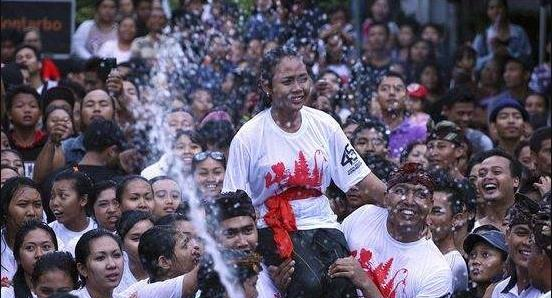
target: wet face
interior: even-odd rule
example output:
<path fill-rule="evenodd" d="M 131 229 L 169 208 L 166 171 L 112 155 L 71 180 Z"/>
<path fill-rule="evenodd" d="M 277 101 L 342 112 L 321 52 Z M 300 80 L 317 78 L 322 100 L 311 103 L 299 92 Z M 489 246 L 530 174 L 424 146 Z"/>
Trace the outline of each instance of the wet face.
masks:
<path fill-rule="evenodd" d="M 387 155 L 387 149 L 385 140 L 382 134 L 373 128 L 367 128 L 363 129 L 357 133 L 353 145 L 356 151 L 361 155 L 369 154 L 373 155 L 377 155 L 385 158 Z"/>
<path fill-rule="evenodd" d="M 510 62 L 506 64 L 504 71 L 503 77 L 506 88 L 512 89 L 519 87 L 524 84 L 527 80 L 527 74 L 524 69 L 522 65 L 516 62 Z"/>
<path fill-rule="evenodd" d="M 378 87 L 377 92 L 377 99 L 381 107 L 382 111 L 392 112 L 397 111 L 403 111 L 405 107 L 406 92 L 406 88 L 403 80 L 397 77 L 389 76 L 385 76 L 382 80 Z"/>
<path fill-rule="evenodd" d="M 101 227 L 106 229 L 110 231 L 115 231 L 117 223 L 121 216 L 121 210 L 120 205 L 116 197 L 116 192 L 114 188 L 109 188 L 104 190 L 99 193 L 93 207 L 94 211 L 94 215 L 96 220 Z"/>
<path fill-rule="evenodd" d="M 149 183 L 141 179 L 135 179 L 129 182 L 128 182 L 122 194 L 121 201 L 121 209 L 123 212 L 129 210 L 138 210 L 150 213 L 153 211 L 154 205 L 154 201 L 153 196 L 152 189 Z"/>
<path fill-rule="evenodd" d="M 155 225 L 148 219 L 137 222 L 129 231 L 128 231 L 123 240 L 123 244 L 124 250 L 132 261 L 137 264 L 140 264 L 139 254 L 138 251 L 138 247 L 140 240 L 141 235 Z"/>
<path fill-rule="evenodd" d="M 176 236 L 176 241 L 173 258 L 171 258 L 172 263 L 167 277 L 171 278 L 187 273 L 194 269 L 199 263 L 201 257 L 200 240 L 188 233 L 183 232 L 179 232 Z"/>
<path fill-rule="evenodd" d="M 494 202 L 503 202 L 513 197 L 515 188 L 519 187 L 519 179 L 512 177 L 512 174 L 510 170 L 510 162 L 507 158 L 500 156 L 492 156 L 482 161 L 478 170 L 477 187 L 479 192 L 487 203 Z"/>
<path fill-rule="evenodd" d="M 299 111 L 307 100 L 311 87 L 311 80 L 307 72 L 305 64 L 298 57 L 283 57 L 274 68 L 274 74 L 271 81 L 271 84 L 266 83 L 265 88 L 271 96 L 272 102 L 272 108 L 281 111 L 285 111 L 289 113 L 294 113 Z"/>
<path fill-rule="evenodd" d="M 496 118 L 495 122 L 490 124 L 496 129 L 497 134 L 500 139 L 511 140 L 518 140 L 522 137 L 524 129 L 524 120 L 522 115 L 520 111 L 514 108 L 506 107 L 499 111 Z"/>
<path fill-rule="evenodd" d="M 23 161 L 20 156 L 12 152 L 8 151 L 5 151 L 1 153 L 1 158 L 0 156 L 1 161 L 1 165 L 4 165 L 12 167 L 18 170 L 19 177 L 20 176 L 24 176 L 24 166 Z"/>
<path fill-rule="evenodd" d="M 24 37 L 23 42 L 25 44 L 33 46 L 35 48 L 40 51 L 42 49 L 42 45 L 39 34 L 38 35 L 37 31 L 32 30 L 28 32 L 27 32 Z"/>
<path fill-rule="evenodd" d="M 493 278 L 502 273 L 503 263 L 502 255 L 500 251 L 490 246 L 484 242 L 480 242 L 475 244 L 471 252 L 469 251 L 468 264 L 471 280 L 479 284 L 490 283 L 493 279 Z"/>
<path fill-rule="evenodd" d="M 200 145 L 192 142 L 189 136 L 183 135 L 177 139 L 173 149 L 173 153 L 181 159 L 183 163 L 183 171 L 188 174 L 191 172 L 192 162 L 193 156 L 201 151 L 202 149 Z"/>
<path fill-rule="evenodd" d="M 119 283 L 122 277 L 124 261 L 122 252 L 117 242 L 109 236 L 104 236 L 93 240 L 89 244 L 90 255 L 87 258 L 85 264 L 78 263 L 77 266 L 80 274 L 86 278 L 86 284 L 88 288 L 96 289 L 98 291 L 106 291 L 113 290 Z"/>
<path fill-rule="evenodd" d="M 540 150 L 536 153 L 536 159 L 535 157 L 537 169 L 542 173 L 549 176 L 551 175 L 551 170 L 552 164 L 551 157 L 552 153 L 551 144 L 551 139 L 549 138 L 542 141 Z"/>
<path fill-rule="evenodd" d="M 458 160 L 462 155 L 463 152 L 461 147 L 456 145 L 452 142 L 441 140 L 432 140 L 427 143 L 427 150 L 426 155 L 430 166 L 438 168 L 449 169 L 457 165 Z"/>
<path fill-rule="evenodd" d="M 14 195 L 14 196 L 10 202 L 8 208 L 8 212 L 6 218 L 6 224 L 13 231 L 17 231 L 26 221 L 34 219 L 38 220 L 42 220 L 43 207 L 40 193 L 36 189 L 25 186 L 18 188 Z"/>
<path fill-rule="evenodd" d="M 18 253 L 19 255 L 19 263 L 22 267 L 25 273 L 32 274 L 35 265 L 37 260 L 43 255 L 49 252 L 56 251 L 55 246 L 53 240 L 48 232 L 40 228 L 36 228 L 28 233 L 24 238 L 20 249 Z"/>
<path fill-rule="evenodd" d="M 427 148 L 425 144 L 417 144 L 419 145 L 415 145 L 409 154 L 406 161 L 409 162 L 413 162 L 421 164 L 425 167 L 427 167 L 428 163 L 428 159 L 427 161 L 426 154 Z"/>
<path fill-rule="evenodd" d="M 389 189 L 385 197 L 386 205 L 389 212 L 390 221 L 396 226 L 400 227 L 407 231 L 414 228 L 419 229 L 425 225 L 427 216 L 429 216 L 433 203 L 433 199 L 431 191 L 426 187 L 420 184 L 416 185 L 408 183 L 399 183 Z"/>
<path fill-rule="evenodd" d="M 445 108 L 445 112 L 447 119 L 457 124 L 461 129 L 465 129 L 469 127 L 473 118 L 475 110 L 475 104 L 471 102 L 456 102 L 449 108 Z"/>
<path fill-rule="evenodd" d="M 195 123 L 193 117 L 190 113 L 182 111 L 177 111 L 171 113 L 167 115 L 166 121 L 170 132 L 174 134 L 177 130 L 192 131 L 195 127 Z"/>
<path fill-rule="evenodd" d="M 39 74 L 42 67 L 42 63 L 41 63 L 33 50 L 29 48 L 23 48 L 16 52 L 15 61 L 18 64 L 28 71 L 31 76 Z"/>
<path fill-rule="evenodd" d="M 439 86 L 439 79 L 438 75 L 437 70 L 435 67 L 430 66 L 426 67 L 425 67 L 420 76 L 420 83 L 426 87 L 431 91 L 432 90 L 436 90 Z"/>
<path fill-rule="evenodd" d="M 84 209 L 88 200 L 87 196 L 79 196 L 76 187 L 76 182 L 73 180 L 61 180 L 54 182 L 52 188 L 52 193 L 49 206 L 58 222 L 65 225 L 69 225 L 79 221 L 86 216 Z"/>
<path fill-rule="evenodd" d="M 509 252 L 509 256 L 517 267 L 527 269 L 528 265 L 529 257 L 531 253 L 530 239 L 531 235 L 531 230 L 527 224 L 513 225 L 506 233 L 506 239 L 508 244 Z"/>
<path fill-rule="evenodd" d="M 442 191 L 435 191 L 433 194 L 433 198 L 434 202 L 433 207 L 431 211 L 430 218 L 432 223 L 431 228 L 432 236 L 435 242 L 439 242 L 445 239 L 453 233 L 453 214 L 452 207 L 449 201 L 450 194 Z"/>
<path fill-rule="evenodd" d="M 252 252 L 256 250 L 258 243 L 258 235 L 256 226 L 254 220 L 249 216 L 238 216 L 222 221 L 220 229 L 217 230 L 216 234 L 218 242 L 225 248 L 236 249 Z"/>
<path fill-rule="evenodd" d="M 34 287 L 34 292 L 37 296 L 37 298 L 47 298 L 54 294 L 59 293 L 67 293 L 73 290 L 76 286 L 73 282 L 72 278 L 66 272 L 56 269 L 52 269 L 40 275 Z"/>
<path fill-rule="evenodd" d="M 525 108 L 530 115 L 540 114 L 544 114 L 546 110 L 546 102 L 545 98 L 541 95 L 537 94 L 533 94 L 529 96 L 528 96 L 525 101 Z"/>
<path fill-rule="evenodd" d="M 158 218 L 162 217 L 166 215 L 175 213 L 177 208 L 181 202 L 181 198 L 182 196 L 180 188 L 176 182 L 169 179 L 159 180 L 152 184 L 154 195 L 154 203 L 153 215 Z"/>
<path fill-rule="evenodd" d="M 410 59 L 415 63 L 421 63 L 427 60 L 429 56 L 430 51 L 429 44 L 425 41 L 418 41 L 411 47 L 410 52 Z"/>
<path fill-rule="evenodd" d="M 93 90 L 86 95 L 83 99 L 81 110 L 81 118 L 82 124 L 86 127 L 88 127 L 92 121 L 100 119 L 108 120 L 112 120 L 114 115 L 114 110 L 113 103 L 108 94 L 108 93 L 102 90 Z"/>
<path fill-rule="evenodd" d="M 117 14 L 117 7 L 115 1 L 111 0 L 105 0 L 98 6 L 97 11 L 97 15 L 100 21 L 106 23 L 113 23 Z"/>
<path fill-rule="evenodd" d="M 518 159 L 523 166 L 532 171 L 536 170 L 536 166 L 535 161 L 531 153 L 530 147 L 527 145 L 522 148 L 518 156 Z"/>
<path fill-rule="evenodd" d="M 120 41 L 128 43 L 132 42 L 135 36 L 136 32 L 136 25 L 134 19 L 130 18 L 125 18 L 124 20 L 120 22 L 118 29 L 118 37 Z"/>
<path fill-rule="evenodd" d="M 14 126 L 22 128 L 30 129 L 34 129 L 40 118 L 41 113 L 38 101 L 32 94 L 21 93 L 14 96 L 11 108 L 8 112 L 8 116 Z"/>
<path fill-rule="evenodd" d="M 206 159 L 202 161 L 197 163 L 194 174 L 194 178 L 197 185 L 200 191 L 205 197 L 212 198 L 221 193 L 222 187 L 225 171 L 224 165 L 220 162 L 208 156 Z"/>
<path fill-rule="evenodd" d="M 71 117 L 68 112 L 62 109 L 56 109 L 49 114 L 46 122 L 46 129 L 48 133 L 51 133 L 53 129 L 57 126 L 67 126 L 68 129 L 65 132 L 62 137 L 62 139 L 66 139 L 71 136 L 74 132 L 73 127 L 73 123 Z"/>

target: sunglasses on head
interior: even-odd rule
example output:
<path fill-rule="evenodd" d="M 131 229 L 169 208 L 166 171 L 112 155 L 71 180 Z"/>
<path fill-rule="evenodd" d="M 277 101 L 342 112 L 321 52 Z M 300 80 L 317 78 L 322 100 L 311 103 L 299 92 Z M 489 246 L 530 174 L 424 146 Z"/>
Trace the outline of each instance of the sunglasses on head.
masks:
<path fill-rule="evenodd" d="M 222 152 L 216 151 L 204 151 L 199 153 L 198 153 L 193 157 L 193 161 L 198 162 L 200 162 L 204 160 L 208 157 L 210 157 L 215 160 L 224 162 L 225 160 L 225 156 Z"/>

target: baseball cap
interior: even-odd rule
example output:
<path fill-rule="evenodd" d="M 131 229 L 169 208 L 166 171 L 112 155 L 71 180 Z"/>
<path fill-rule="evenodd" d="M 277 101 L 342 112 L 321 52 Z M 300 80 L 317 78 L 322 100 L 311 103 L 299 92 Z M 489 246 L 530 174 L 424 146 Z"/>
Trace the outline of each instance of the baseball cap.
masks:
<path fill-rule="evenodd" d="M 504 233 L 494 230 L 484 230 L 479 232 L 469 234 L 464 241 L 463 247 L 466 252 L 470 253 L 474 246 L 479 242 L 483 242 L 496 249 L 501 251 L 505 254 L 508 254 L 508 248 L 506 242 Z"/>

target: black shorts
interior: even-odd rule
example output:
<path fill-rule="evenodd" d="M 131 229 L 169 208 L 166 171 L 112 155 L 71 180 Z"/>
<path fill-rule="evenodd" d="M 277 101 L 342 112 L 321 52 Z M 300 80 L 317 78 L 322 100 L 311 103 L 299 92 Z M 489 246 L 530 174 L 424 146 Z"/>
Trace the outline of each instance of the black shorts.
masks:
<path fill-rule="evenodd" d="M 295 231 L 290 234 L 293 244 L 293 258 L 295 262 L 295 270 L 292 276 L 292 280 L 287 290 L 286 298 L 354 298 L 358 297 L 354 286 L 349 279 L 343 278 L 332 279 L 328 277 L 328 270 L 330 265 L 334 263 L 336 259 L 350 256 L 346 241 L 342 232 L 336 229 L 314 229 L 310 230 Z M 263 258 L 264 263 L 268 266 L 281 264 L 283 261 L 278 255 L 271 228 L 259 229 L 259 244 L 258 249 Z"/>

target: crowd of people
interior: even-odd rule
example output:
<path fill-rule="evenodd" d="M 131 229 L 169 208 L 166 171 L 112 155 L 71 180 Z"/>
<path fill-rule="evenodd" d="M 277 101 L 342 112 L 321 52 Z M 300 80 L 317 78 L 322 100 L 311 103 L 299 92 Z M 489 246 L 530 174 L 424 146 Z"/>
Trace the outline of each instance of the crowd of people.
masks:
<path fill-rule="evenodd" d="M 323 10 L 314 0 L 256 0 L 248 11 L 233 1 L 181 0 L 173 11 L 164 0 L 96 0 L 93 18 L 79 24 L 71 39 L 72 59 L 62 63 L 43 56 L 40 30 L 2 31 L 1 236 L 1 297 L 75 298 L 187 297 L 214 298 L 462 297 L 491 298 L 513 297 L 550 298 L 552 285 L 550 56 L 551 38 L 546 36 L 546 60 L 538 65 L 525 28 L 510 21 L 507 0 L 486 0 L 487 27 L 457 49 L 446 49 L 447 32 L 438 24 L 417 22 L 415 18 L 392 11 L 390 0 L 375 0 L 367 2 L 368 14 L 358 38 L 347 7 L 338 5 Z"/>

